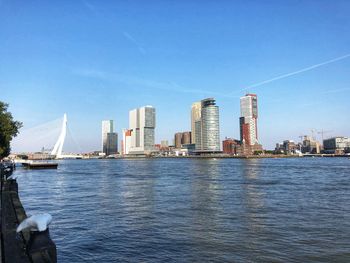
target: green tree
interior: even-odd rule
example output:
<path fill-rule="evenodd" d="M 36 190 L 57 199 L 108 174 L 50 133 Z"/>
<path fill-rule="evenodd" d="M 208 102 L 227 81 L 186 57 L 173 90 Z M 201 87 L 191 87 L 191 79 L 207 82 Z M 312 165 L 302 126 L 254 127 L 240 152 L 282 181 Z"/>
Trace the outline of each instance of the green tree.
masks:
<path fill-rule="evenodd" d="M 0 101 L 0 159 L 4 158 L 10 154 L 10 143 L 13 137 L 14 137 L 19 133 L 19 129 L 22 127 L 22 123 L 18 121 L 14 121 L 11 113 L 7 111 L 8 106 L 9 105 L 5 103 Z"/>

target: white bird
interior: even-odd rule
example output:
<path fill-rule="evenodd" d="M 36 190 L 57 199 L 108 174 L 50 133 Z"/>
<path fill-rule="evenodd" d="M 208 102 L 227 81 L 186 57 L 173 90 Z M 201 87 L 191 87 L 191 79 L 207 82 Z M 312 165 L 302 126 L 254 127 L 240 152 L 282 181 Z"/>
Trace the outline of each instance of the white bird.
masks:
<path fill-rule="evenodd" d="M 21 176 L 18 174 L 13 174 L 6 179 L 10 180 L 9 179 L 15 180 Z"/>
<path fill-rule="evenodd" d="M 16 231 L 17 231 L 18 234 L 21 231 L 29 228 L 31 232 L 32 231 L 37 231 L 41 232 L 46 230 L 48 226 L 51 222 L 52 221 L 52 217 L 50 214 L 46 213 L 41 213 L 43 214 L 39 214 L 31 216 L 22 221 L 19 226 L 18 226 Z"/>

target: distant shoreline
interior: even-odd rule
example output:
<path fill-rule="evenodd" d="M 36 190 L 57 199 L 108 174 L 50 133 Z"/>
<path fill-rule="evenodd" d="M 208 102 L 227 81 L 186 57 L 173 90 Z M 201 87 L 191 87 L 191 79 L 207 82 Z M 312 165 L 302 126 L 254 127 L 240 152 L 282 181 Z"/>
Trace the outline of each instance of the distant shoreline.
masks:
<path fill-rule="evenodd" d="M 350 156 L 348 155 L 325 155 L 320 154 L 318 155 L 305 155 L 301 156 L 295 155 L 260 155 L 238 156 L 221 156 L 223 155 L 215 156 L 216 155 L 209 156 L 211 155 L 205 156 L 124 156 L 113 158 L 84 158 L 84 160 L 99 159 L 104 160 L 109 159 L 113 160 L 118 159 L 173 159 L 275 159 L 296 158 L 315 158 L 313 157 L 321 158 L 325 157 L 326 158 L 333 158 L 337 157 L 346 158 L 346 157 L 350 158 Z"/>
<path fill-rule="evenodd" d="M 179 156 L 139 156 L 135 155 L 131 156 L 120 156 L 113 158 L 100 158 L 96 157 L 86 158 L 63 158 L 58 160 L 108 160 L 129 159 L 186 159 L 274 159 L 297 158 L 338 158 L 336 157 L 343 158 L 349 158 L 350 160 L 350 155 L 345 155 L 323 154 L 309 154 L 300 156 L 298 155 L 274 155 L 249 155 L 245 156 L 223 155 L 201 155 Z M 45 160 L 55 160 L 50 158 L 44 159 L 27 159 L 30 160 L 36 161 Z M 21 159 L 15 159 L 19 164 Z"/>
<path fill-rule="evenodd" d="M 123 159 L 144 158 L 177 158 L 184 159 L 182 158 L 207 159 L 269 159 L 290 158 L 311 158 L 318 157 L 316 158 L 331 157 L 331 158 L 338 157 L 342 157 L 342 158 L 346 157 L 350 158 L 350 156 L 348 155 L 324 155 L 321 154 L 317 155 L 305 155 L 301 156 L 295 155 L 259 155 L 239 156 L 188 156 L 162 156 L 142 157 L 133 156 L 127 157 L 119 157 L 114 159 Z"/>

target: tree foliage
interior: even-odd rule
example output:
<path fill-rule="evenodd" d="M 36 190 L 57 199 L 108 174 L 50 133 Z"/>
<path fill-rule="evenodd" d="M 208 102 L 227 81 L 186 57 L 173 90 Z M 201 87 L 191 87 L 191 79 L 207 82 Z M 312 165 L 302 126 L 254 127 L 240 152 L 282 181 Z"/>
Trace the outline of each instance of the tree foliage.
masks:
<path fill-rule="evenodd" d="M 22 123 L 18 121 L 14 121 L 11 113 L 7 111 L 8 106 L 9 105 L 5 103 L 0 101 L 0 159 L 4 158 L 10 154 L 10 143 L 13 137 L 14 137 L 19 133 L 19 129 L 22 127 Z"/>

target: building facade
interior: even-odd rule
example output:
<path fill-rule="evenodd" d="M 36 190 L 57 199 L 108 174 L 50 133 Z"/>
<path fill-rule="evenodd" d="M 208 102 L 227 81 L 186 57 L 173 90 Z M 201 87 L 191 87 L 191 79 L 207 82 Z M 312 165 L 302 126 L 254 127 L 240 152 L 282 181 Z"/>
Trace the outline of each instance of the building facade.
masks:
<path fill-rule="evenodd" d="M 226 139 L 222 142 L 223 146 L 223 153 L 232 155 L 236 155 L 237 153 L 238 148 L 240 144 L 240 141 L 229 138 L 224 138 Z"/>
<path fill-rule="evenodd" d="M 256 94 L 247 94 L 240 98 L 240 110 L 241 114 L 240 121 L 240 139 L 243 144 L 248 145 L 254 145 L 259 144 L 258 137 L 257 121 L 258 117 L 257 96 Z"/>
<path fill-rule="evenodd" d="M 196 102 L 192 104 L 191 111 L 191 141 L 192 143 L 196 143 L 196 136 L 201 133 L 196 129 L 196 122 L 200 121 L 201 117 L 201 102 Z"/>
<path fill-rule="evenodd" d="M 313 138 L 309 136 L 304 136 L 302 143 L 302 145 L 301 149 L 302 153 L 308 153 L 315 154 L 319 154 L 321 150 L 321 146 L 319 142 L 318 142 Z"/>
<path fill-rule="evenodd" d="M 102 123 L 102 152 L 107 155 L 114 154 L 118 153 L 118 134 L 114 132 L 114 125 L 113 120 L 103 120 Z"/>
<path fill-rule="evenodd" d="M 129 154 L 130 149 L 131 145 L 131 138 L 132 130 L 127 129 L 123 129 L 123 133 L 122 148 L 122 154 L 125 155 Z"/>
<path fill-rule="evenodd" d="M 191 132 L 189 131 L 185 132 L 179 132 L 175 134 L 174 139 L 174 145 L 176 149 L 179 149 L 183 146 L 182 145 L 190 144 L 192 143 L 191 138 Z"/>
<path fill-rule="evenodd" d="M 200 119 L 195 122 L 195 142 L 194 140 L 196 150 L 201 150 L 202 148 L 202 123 L 201 119 Z M 193 132 L 192 133 L 193 135 Z"/>
<path fill-rule="evenodd" d="M 107 133 L 107 138 L 106 151 L 105 153 L 108 157 L 108 155 L 117 154 L 118 152 L 118 134 L 114 132 L 110 132 L 112 133 Z"/>
<path fill-rule="evenodd" d="M 192 144 L 192 132 L 190 131 L 186 131 L 188 132 L 183 132 L 182 141 L 183 146 L 185 144 Z"/>
<path fill-rule="evenodd" d="M 195 147 L 196 151 L 201 152 L 216 152 L 220 151 L 220 140 L 219 117 L 219 107 L 215 104 L 215 99 L 211 98 L 208 98 L 201 101 L 201 112 L 200 117 L 195 123 Z"/>
<path fill-rule="evenodd" d="M 155 139 L 156 116 L 156 112 L 154 107 L 150 106 L 145 106 L 140 108 L 129 111 L 129 130 L 131 130 L 130 146 L 128 154 L 148 154 L 154 151 Z"/>
<path fill-rule="evenodd" d="M 175 148 L 179 149 L 180 147 L 181 149 L 182 141 L 182 134 L 183 133 L 179 132 L 175 134 L 174 139 L 174 144 Z"/>
<path fill-rule="evenodd" d="M 277 143 L 275 149 L 275 153 L 278 154 L 294 154 L 300 152 L 301 146 L 300 144 L 296 144 L 293 140 L 285 140 L 281 143 Z"/>
<path fill-rule="evenodd" d="M 346 137 L 334 137 L 332 138 L 331 138 L 323 140 L 324 152 L 326 153 L 339 154 L 350 153 L 350 138 Z"/>

